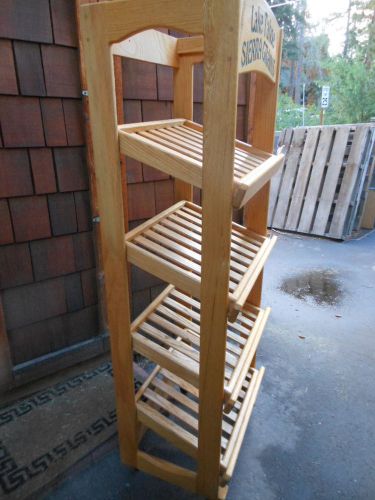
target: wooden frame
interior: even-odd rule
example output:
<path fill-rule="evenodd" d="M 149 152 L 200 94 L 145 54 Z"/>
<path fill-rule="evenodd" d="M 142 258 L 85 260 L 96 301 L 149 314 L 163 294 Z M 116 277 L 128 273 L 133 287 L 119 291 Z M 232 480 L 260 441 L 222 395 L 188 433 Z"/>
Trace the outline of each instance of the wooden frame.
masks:
<path fill-rule="evenodd" d="M 255 353 L 269 310 L 260 311 L 260 292 L 250 293 L 255 284 L 259 287 L 259 276 L 275 239 L 268 239 L 262 223 L 248 229 L 232 224 L 232 208 L 258 197 L 280 165 L 283 156 L 273 156 L 270 146 L 272 126 L 259 131 L 267 136 L 263 142 L 255 140 L 252 146 L 235 140 L 238 73 L 257 70 L 265 82 L 266 114 L 262 122 L 274 121 L 275 113 L 281 36 L 272 12 L 263 0 L 191 0 L 115 0 L 81 7 L 81 35 L 86 64 L 93 139 L 93 149 L 106 296 L 115 380 L 121 454 L 123 461 L 209 498 L 224 498 L 264 371 L 255 369 Z M 164 64 L 174 68 L 174 120 L 118 127 L 113 82 L 113 55 Z M 120 152 L 174 175 L 176 205 L 126 234 L 121 185 Z M 132 262 L 181 288 L 181 293 L 170 286 L 130 325 L 127 262 Z M 138 451 L 140 424 L 157 432 L 197 459 L 197 471 L 190 471 Z M 193 65 L 204 60 L 204 128 L 192 123 L 193 97 Z M 132 361 L 132 347 L 159 363 L 134 398 Z M 175 39 L 169 35 L 152 31 L 149 27 L 163 27 L 195 35 L 190 38 Z M 248 51 L 256 39 L 265 49 L 262 61 L 250 61 Z M 249 16 L 253 5 L 270 24 L 253 28 Z M 203 209 L 192 204 L 192 184 L 203 189 Z M 174 399 L 195 408 L 194 419 L 173 403 Z M 165 408 L 185 423 L 182 427 L 166 420 Z M 234 324 L 238 325 L 237 345 L 229 346 L 226 339 L 233 337 Z M 153 320 L 168 326 L 170 335 L 152 325 Z M 246 325 L 251 326 L 255 339 L 250 343 Z M 237 415 L 234 426 L 227 423 L 234 411 Z M 177 386 L 191 394 L 192 400 L 180 393 Z M 254 295 L 256 308 L 250 305 L 249 296 Z M 232 364 L 232 376 L 228 378 L 228 362 Z M 197 301 L 191 295 L 200 298 L 199 315 Z M 251 309 L 255 323 L 247 315 Z M 223 448 L 222 432 L 227 432 Z M 260 114 L 260 103 L 253 110 Z M 233 279 L 237 279 L 238 286 L 232 287 Z M 233 357 L 231 349 L 236 351 L 239 357 Z M 194 429 L 194 436 L 184 425 Z M 167 308 L 171 319 L 165 318 Z M 267 206 L 263 199 L 261 210 Z"/>

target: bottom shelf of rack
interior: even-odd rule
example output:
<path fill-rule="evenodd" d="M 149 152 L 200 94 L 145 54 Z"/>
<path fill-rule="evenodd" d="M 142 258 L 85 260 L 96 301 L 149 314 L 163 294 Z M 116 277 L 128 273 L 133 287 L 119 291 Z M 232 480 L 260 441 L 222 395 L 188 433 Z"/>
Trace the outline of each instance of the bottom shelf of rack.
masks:
<path fill-rule="evenodd" d="M 197 459 L 198 450 L 199 392 L 197 388 L 162 368 L 158 365 L 136 394 L 138 419 L 146 427 L 152 430 L 190 456 Z M 239 453 L 248 423 L 250 419 L 264 373 L 264 368 L 256 369 L 250 368 L 239 395 L 230 413 L 223 413 L 221 447 L 221 484 L 225 484 L 230 481 Z"/>

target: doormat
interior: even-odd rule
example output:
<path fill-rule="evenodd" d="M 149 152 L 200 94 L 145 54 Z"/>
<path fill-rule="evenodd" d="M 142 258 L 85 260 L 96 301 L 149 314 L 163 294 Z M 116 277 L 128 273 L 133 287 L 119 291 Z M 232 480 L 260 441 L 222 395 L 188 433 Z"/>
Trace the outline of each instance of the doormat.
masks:
<path fill-rule="evenodd" d="M 97 447 L 112 437 L 117 431 L 112 366 L 108 360 L 97 366 L 62 380 L 22 400 L 0 409 L 0 498 L 8 500 L 25 499 L 54 480 Z"/>

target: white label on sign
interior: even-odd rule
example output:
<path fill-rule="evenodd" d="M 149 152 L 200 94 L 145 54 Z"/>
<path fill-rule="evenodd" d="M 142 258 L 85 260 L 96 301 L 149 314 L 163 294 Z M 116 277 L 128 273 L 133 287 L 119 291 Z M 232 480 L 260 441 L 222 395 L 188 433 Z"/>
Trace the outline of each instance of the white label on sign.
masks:
<path fill-rule="evenodd" d="M 321 108 L 327 108 L 329 104 L 330 88 L 329 86 L 323 86 L 322 89 L 321 104 Z"/>

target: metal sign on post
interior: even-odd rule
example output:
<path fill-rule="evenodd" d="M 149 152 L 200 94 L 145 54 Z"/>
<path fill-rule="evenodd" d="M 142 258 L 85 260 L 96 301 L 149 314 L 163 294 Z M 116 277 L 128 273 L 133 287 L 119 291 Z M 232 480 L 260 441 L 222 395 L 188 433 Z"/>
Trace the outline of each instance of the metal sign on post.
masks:
<path fill-rule="evenodd" d="M 330 90 L 330 86 L 323 86 L 322 89 L 321 101 L 320 120 L 320 125 L 324 125 L 324 119 L 325 109 L 327 109 L 329 105 Z"/>
<path fill-rule="evenodd" d="M 325 109 L 328 108 L 329 104 L 330 90 L 330 86 L 323 86 L 322 89 L 321 104 L 321 108 Z"/>

